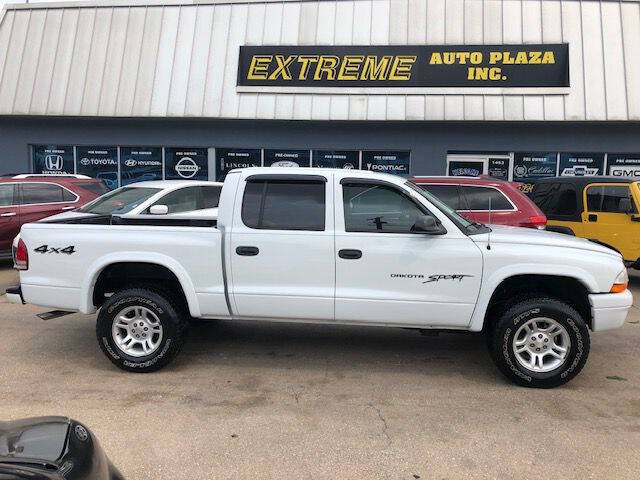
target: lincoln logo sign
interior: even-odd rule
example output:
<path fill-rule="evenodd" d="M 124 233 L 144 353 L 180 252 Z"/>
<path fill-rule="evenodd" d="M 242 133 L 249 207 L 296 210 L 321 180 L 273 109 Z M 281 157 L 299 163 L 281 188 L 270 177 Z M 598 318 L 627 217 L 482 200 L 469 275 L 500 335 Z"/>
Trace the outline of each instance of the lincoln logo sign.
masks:
<path fill-rule="evenodd" d="M 566 89 L 569 85 L 568 44 L 528 44 L 524 45 L 492 45 L 352 46 L 240 46 L 240 52 L 237 84 L 240 91 L 251 91 L 253 87 L 276 87 L 281 90 L 317 87 L 349 88 L 404 87 L 409 89 L 458 87 L 523 88 L 557 88 Z"/>

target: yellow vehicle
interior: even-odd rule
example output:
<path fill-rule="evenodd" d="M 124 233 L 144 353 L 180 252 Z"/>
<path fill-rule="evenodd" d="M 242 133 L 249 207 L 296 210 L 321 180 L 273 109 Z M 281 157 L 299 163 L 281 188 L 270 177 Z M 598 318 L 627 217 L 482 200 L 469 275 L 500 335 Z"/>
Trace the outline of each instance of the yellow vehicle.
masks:
<path fill-rule="evenodd" d="M 640 189 L 638 180 L 615 177 L 557 177 L 537 180 L 530 196 L 547 217 L 547 230 L 583 237 L 611 248 L 622 254 L 626 264 L 640 269 Z"/>

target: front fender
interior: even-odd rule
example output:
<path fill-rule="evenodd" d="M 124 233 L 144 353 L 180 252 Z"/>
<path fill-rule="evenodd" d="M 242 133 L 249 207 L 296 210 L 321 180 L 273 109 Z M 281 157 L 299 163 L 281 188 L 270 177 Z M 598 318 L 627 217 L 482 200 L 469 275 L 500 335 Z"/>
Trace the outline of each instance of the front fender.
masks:
<path fill-rule="evenodd" d="M 200 317 L 200 310 L 194 286 L 191 279 L 182 265 L 174 259 L 166 255 L 153 252 L 141 252 L 134 251 L 130 252 L 120 252 L 108 254 L 98 258 L 90 265 L 81 286 L 80 299 L 80 312 L 87 314 L 95 313 L 97 309 L 93 303 L 93 293 L 98 277 L 103 270 L 110 265 L 117 263 L 150 263 L 159 265 L 168 269 L 176 276 L 182 288 L 186 298 L 191 316 L 196 317 Z"/>
<path fill-rule="evenodd" d="M 593 293 L 600 291 L 598 283 L 595 277 L 586 270 L 579 267 L 566 265 L 562 267 L 562 271 L 559 273 L 558 265 L 532 264 L 526 264 L 512 264 L 504 266 L 495 271 L 488 276 L 483 281 L 478 301 L 471 319 L 469 326 L 469 331 L 481 331 L 483 327 L 486 313 L 490 301 L 493 294 L 499 285 L 505 280 L 512 277 L 520 275 L 546 275 L 560 277 L 566 277 L 574 279 L 578 281 L 584 285 L 588 291 Z"/>

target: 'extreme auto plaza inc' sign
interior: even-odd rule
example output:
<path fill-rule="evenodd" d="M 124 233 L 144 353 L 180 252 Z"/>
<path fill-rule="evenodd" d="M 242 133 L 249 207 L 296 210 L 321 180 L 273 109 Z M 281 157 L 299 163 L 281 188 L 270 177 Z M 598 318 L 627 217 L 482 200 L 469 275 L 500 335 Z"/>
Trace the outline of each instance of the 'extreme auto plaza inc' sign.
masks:
<path fill-rule="evenodd" d="M 274 91 L 303 92 L 313 89 L 320 91 L 348 93 L 345 89 L 357 92 L 390 94 L 421 91 L 439 93 L 458 93 L 462 90 L 479 89 L 498 94 L 509 93 L 567 93 L 569 85 L 568 44 L 529 44 L 525 45 L 507 45 L 349 46 L 240 46 L 237 86 L 239 91 Z"/>

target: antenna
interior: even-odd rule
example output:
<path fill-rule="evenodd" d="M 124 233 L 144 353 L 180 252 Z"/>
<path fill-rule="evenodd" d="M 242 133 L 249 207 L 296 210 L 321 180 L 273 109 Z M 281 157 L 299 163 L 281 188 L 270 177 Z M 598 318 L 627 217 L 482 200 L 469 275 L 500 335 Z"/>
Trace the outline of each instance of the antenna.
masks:
<path fill-rule="evenodd" d="M 491 229 L 489 225 L 488 239 L 487 244 L 487 250 L 491 250 Z M 491 224 L 492 211 L 491 200 L 491 196 L 489 196 L 489 220 L 488 222 L 490 226 Z"/>

